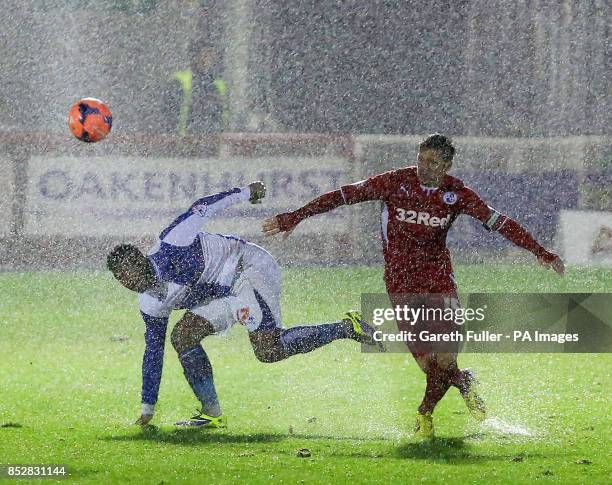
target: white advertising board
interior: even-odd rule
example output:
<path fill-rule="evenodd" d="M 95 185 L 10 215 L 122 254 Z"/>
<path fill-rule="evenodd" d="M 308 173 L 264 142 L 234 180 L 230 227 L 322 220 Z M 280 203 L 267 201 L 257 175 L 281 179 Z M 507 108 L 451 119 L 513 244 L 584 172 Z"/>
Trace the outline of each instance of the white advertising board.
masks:
<path fill-rule="evenodd" d="M 3 175 L 0 179 L 0 236 L 7 236 L 11 232 L 13 223 L 13 207 L 15 195 L 15 186 L 13 161 L 4 158 L 0 158 L 0 171 Z"/>
<path fill-rule="evenodd" d="M 561 211 L 559 221 L 560 241 L 562 245 L 566 263 L 575 265 L 590 266 L 605 266 L 612 267 L 612 212 L 596 211 Z"/>
<path fill-rule="evenodd" d="M 200 197 L 262 179 L 267 187 L 267 197 L 261 205 L 242 203 L 228 209 L 206 225 L 205 230 L 247 236 L 261 233 L 261 222 L 268 216 L 295 209 L 317 196 L 351 181 L 347 178 L 348 161 L 342 158 L 306 157 L 282 157 L 237 159 L 193 159 L 117 158 L 105 157 L 82 159 L 71 157 L 33 157 L 29 162 L 24 230 L 25 234 L 38 236 L 61 235 L 68 237 L 91 236 L 142 237 L 155 235 Z M 301 232 L 321 232 L 323 226 L 326 233 L 350 232 L 348 216 L 337 211 L 304 222 L 300 227 Z"/>

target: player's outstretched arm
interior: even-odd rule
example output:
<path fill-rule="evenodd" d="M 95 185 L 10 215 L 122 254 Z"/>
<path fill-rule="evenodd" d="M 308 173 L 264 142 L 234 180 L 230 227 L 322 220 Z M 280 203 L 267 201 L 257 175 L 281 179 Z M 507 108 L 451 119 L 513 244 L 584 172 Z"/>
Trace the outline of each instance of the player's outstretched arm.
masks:
<path fill-rule="evenodd" d="M 278 216 L 273 216 L 273 217 L 265 219 L 262 226 L 263 233 L 267 236 L 273 236 L 282 232 L 283 234 L 283 239 L 285 239 L 292 233 L 295 228 L 295 225 L 293 228 L 283 231 L 281 230 L 279 221 Z"/>
<path fill-rule="evenodd" d="M 298 224 L 303 220 L 314 215 L 324 213 L 330 211 L 339 206 L 344 204 L 344 200 L 341 193 L 340 189 L 334 191 L 328 192 L 312 200 L 302 207 L 292 212 L 279 214 L 265 220 L 263 224 L 263 231 L 265 235 L 272 236 L 282 232 L 284 233 L 284 238 L 288 237 Z"/>
<path fill-rule="evenodd" d="M 564 263 L 558 255 L 546 249 L 537 242 L 530 233 L 517 222 L 508 216 L 501 216 L 504 218 L 501 222 L 501 226 L 496 230 L 507 239 L 516 245 L 529 251 L 535 255 L 539 264 L 548 269 L 552 268 L 562 277 L 565 271 Z"/>
<path fill-rule="evenodd" d="M 292 212 L 279 214 L 265 220 L 262 227 L 263 233 L 267 236 L 273 236 L 282 232 L 284 237 L 288 237 L 298 224 L 303 220 L 314 215 L 324 213 L 332 210 L 344 204 L 345 202 L 340 189 L 338 189 L 324 194 L 312 200 L 302 207 Z"/>
<path fill-rule="evenodd" d="M 168 318 L 161 318 L 153 317 L 144 313 L 141 313 L 146 326 L 145 335 L 145 348 L 142 367 L 142 387 L 141 400 L 142 404 L 141 415 L 137 420 L 135 424 L 146 425 L 150 422 L 154 415 L 156 402 L 157 402 L 161 380 L 163 365 L 163 359 L 166 330 L 168 322 Z"/>
<path fill-rule="evenodd" d="M 200 198 L 191 205 L 187 211 L 177 217 L 160 235 L 160 240 L 165 243 L 177 246 L 185 246 L 191 244 L 198 233 L 201 229 L 205 219 L 212 217 L 214 214 L 235 203 L 247 200 L 254 204 L 259 202 L 265 197 L 266 189 L 262 181 L 252 182 L 248 187 L 237 188 Z"/>
<path fill-rule="evenodd" d="M 565 266 L 563 260 L 559 256 L 551 252 L 547 252 L 551 257 L 542 256 L 538 256 L 538 261 L 541 265 L 547 269 L 553 269 L 557 273 L 562 276 L 564 275 L 565 271 Z"/>
<path fill-rule="evenodd" d="M 273 236 L 282 232 L 285 238 L 290 234 L 301 221 L 311 216 L 324 213 L 346 204 L 354 204 L 367 201 L 382 199 L 392 184 L 394 172 L 387 172 L 355 183 L 343 186 L 339 189 L 328 192 L 312 200 L 302 207 L 292 212 L 279 214 L 264 221 L 262 230 L 266 236 Z"/>
<path fill-rule="evenodd" d="M 503 216 L 500 228 L 496 230 L 510 241 L 518 246 L 526 249 L 533 253 L 536 257 L 538 262 L 547 269 L 553 268 L 560 276 L 564 276 L 565 267 L 563 262 L 558 255 L 546 249 L 538 243 L 532 235 L 516 221 L 507 216 Z"/>
<path fill-rule="evenodd" d="M 546 249 L 538 243 L 532 235 L 521 225 L 516 221 L 508 216 L 501 213 L 489 206 L 471 189 L 467 189 L 466 199 L 462 201 L 462 212 L 463 212 L 481 221 L 486 229 L 490 231 L 496 231 L 514 244 L 527 250 L 535 255 L 539 264 L 548 269 L 552 268 L 556 272 L 562 277 L 565 271 L 565 267 L 561 258 L 556 254 Z"/>

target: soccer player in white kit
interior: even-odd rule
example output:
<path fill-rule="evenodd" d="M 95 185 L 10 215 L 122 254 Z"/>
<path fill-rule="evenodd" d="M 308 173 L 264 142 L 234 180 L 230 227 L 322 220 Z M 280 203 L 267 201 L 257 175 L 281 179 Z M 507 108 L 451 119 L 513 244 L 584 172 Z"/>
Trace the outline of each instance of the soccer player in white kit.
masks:
<path fill-rule="evenodd" d="M 142 376 L 142 409 L 138 424 L 147 425 L 153 417 L 161 380 L 165 339 L 169 316 L 173 310 L 183 309 L 187 310 L 172 330 L 171 342 L 177 352 L 187 380 L 202 406 L 201 411 L 190 419 L 175 424 L 184 426 L 225 427 L 226 423 L 215 389 L 211 364 L 201 344 L 203 337 L 229 330 L 236 323 L 241 323 L 247 328 L 255 355 L 261 362 L 275 362 L 299 353 L 306 353 L 338 339 L 348 338 L 375 346 L 372 328 L 363 322 L 359 312 L 350 311 L 338 322 L 283 329 L 281 322 L 280 298 L 281 290 L 281 271 L 275 259 L 263 248 L 234 236 L 201 232 L 202 224 L 215 213 L 231 204 L 247 200 L 258 204 L 266 194 L 263 182 L 253 182 L 247 187 L 234 189 L 198 199 L 189 209 L 174 220 L 161 234 L 155 247 L 146 255 L 133 245 L 123 244 L 115 247 L 108 256 L 106 265 L 123 286 L 139 293 L 140 310 L 146 326 L 145 335 L 146 346 L 143 359 Z"/>

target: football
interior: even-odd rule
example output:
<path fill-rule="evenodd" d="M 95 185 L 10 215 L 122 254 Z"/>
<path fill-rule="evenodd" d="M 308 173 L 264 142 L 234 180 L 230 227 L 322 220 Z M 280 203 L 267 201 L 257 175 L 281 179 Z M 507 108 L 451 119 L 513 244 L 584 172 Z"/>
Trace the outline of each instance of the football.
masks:
<path fill-rule="evenodd" d="M 101 100 L 94 98 L 83 98 L 73 104 L 69 111 L 68 120 L 69 127 L 73 135 L 78 139 L 85 142 L 97 142 L 105 138 L 110 132 L 112 125 L 112 115 L 108 106 Z"/>

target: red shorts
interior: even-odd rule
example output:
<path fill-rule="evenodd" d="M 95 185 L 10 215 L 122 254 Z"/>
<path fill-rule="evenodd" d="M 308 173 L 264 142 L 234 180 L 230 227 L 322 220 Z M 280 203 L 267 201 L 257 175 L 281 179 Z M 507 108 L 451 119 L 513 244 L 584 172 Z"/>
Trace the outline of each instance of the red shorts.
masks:
<path fill-rule="evenodd" d="M 459 308 L 458 294 L 454 291 L 449 293 L 389 293 L 389 297 L 394 308 L 399 306 L 402 310 L 396 317 L 398 329 L 406 335 L 411 334 L 411 339 L 406 341 L 407 346 L 415 358 L 434 353 L 456 353 L 460 350 L 461 341 L 458 335 L 462 333 L 462 327 L 454 322 L 453 310 Z"/>
<path fill-rule="evenodd" d="M 457 293 L 457 287 L 451 266 L 446 265 L 428 264 L 424 264 L 414 267 L 407 267 L 402 269 L 386 266 L 384 278 L 388 294 L 441 294 L 452 295 Z"/>

